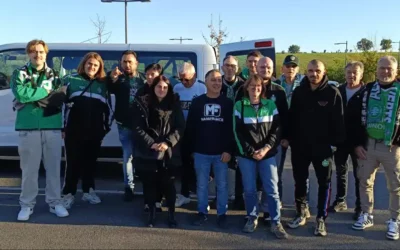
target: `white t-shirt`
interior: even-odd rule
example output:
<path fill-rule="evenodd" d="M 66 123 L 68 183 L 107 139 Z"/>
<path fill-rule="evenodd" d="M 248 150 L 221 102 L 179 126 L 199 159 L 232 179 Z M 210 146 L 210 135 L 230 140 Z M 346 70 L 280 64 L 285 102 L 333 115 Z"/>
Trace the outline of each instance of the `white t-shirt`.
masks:
<path fill-rule="evenodd" d="M 360 85 L 359 87 L 351 89 L 347 87 L 346 86 L 346 91 L 347 103 L 353 95 L 362 87 Z"/>
<path fill-rule="evenodd" d="M 207 91 L 205 84 L 197 80 L 196 80 L 194 84 L 189 88 L 187 88 L 181 83 L 176 84 L 173 89 L 174 93 L 178 93 L 180 97 L 181 106 L 182 108 L 185 120 L 187 119 L 188 112 L 192 101 L 195 97 L 199 96 L 206 93 Z"/>

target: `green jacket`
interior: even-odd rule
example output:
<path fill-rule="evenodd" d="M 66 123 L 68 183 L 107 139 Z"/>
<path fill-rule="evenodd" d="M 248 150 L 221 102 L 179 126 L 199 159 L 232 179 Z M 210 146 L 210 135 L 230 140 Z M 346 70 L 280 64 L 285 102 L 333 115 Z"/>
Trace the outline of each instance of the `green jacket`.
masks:
<path fill-rule="evenodd" d="M 47 90 L 44 87 L 54 90 L 58 89 L 61 85 L 60 79 L 55 75 L 53 70 L 46 65 L 44 69 L 39 72 L 29 63 L 28 64 L 14 71 L 10 82 L 10 86 L 15 97 L 14 106 L 17 110 L 17 114 L 15 126 L 15 130 L 61 130 L 62 126 L 62 116 L 61 112 L 54 115 L 45 117 L 43 114 L 43 108 L 39 107 L 36 102 L 48 96 Z"/>

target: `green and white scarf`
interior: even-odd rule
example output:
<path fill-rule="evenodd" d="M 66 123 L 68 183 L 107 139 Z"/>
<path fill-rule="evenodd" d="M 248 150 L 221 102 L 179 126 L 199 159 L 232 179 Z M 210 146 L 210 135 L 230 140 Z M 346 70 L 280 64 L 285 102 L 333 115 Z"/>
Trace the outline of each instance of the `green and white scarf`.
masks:
<path fill-rule="evenodd" d="M 368 134 L 371 138 L 379 140 L 384 140 L 385 145 L 390 146 L 392 139 L 397 118 L 397 112 L 400 94 L 400 83 L 396 82 L 391 87 L 383 90 L 378 82 L 376 82 L 371 89 L 370 95 L 368 99 L 368 106 L 366 124 Z"/>
<path fill-rule="evenodd" d="M 226 83 L 228 82 L 223 78 L 223 84 L 226 86 L 227 90 L 226 96 L 230 99 L 233 100 L 235 99 L 235 88 L 239 81 L 238 77 L 235 77 L 235 79 L 233 83 L 233 84 Z"/>

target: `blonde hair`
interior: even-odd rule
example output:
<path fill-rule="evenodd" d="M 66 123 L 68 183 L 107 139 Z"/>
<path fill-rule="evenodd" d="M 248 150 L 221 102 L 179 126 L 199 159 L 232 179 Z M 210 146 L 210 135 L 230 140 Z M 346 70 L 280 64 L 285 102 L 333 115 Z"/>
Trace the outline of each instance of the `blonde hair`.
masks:
<path fill-rule="evenodd" d="M 100 64 L 99 69 L 95 76 L 96 79 L 101 81 L 105 80 L 106 74 L 104 68 L 104 63 L 101 57 L 98 53 L 94 52 L 88 52 L 81 61 L 77 69 L 77 73 L 80 75 L 85 74 L 85 65 L 88 60 L 93 58 L 94 59 L 98 61 L 99 61 Z"/>
<path fill-rule="evenodd" d="M 49 49 L 46 43 L 42 40 L 35 39 L 30 41 L 29 41 L 26 47 L 26 53 L 28 54 L 32 52 L 33 50 L 34 52 L 34 47 L 38 45 L 42 45 L 44 48 L 45 53 L 48 54 L 49 50 Z"/>

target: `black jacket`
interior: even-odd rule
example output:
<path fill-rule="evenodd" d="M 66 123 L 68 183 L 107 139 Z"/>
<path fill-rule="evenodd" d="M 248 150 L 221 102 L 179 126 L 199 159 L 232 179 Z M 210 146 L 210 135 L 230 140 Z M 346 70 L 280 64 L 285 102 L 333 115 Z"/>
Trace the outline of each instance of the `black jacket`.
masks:
<path fill-rule="evenodd" d="M 113 83 L 110 76 L 111 72 L 109 72 L 107 76 L 107 86 L 110 93 L 115 95 L 115 104 L 114 117 L 117 123 L 127 128 L 132 127 L 131 123 L 132 121 L 130 113 L 130 97 L 131 95 L 135 96 L 138 89 L 140 89 L 144 85 L 145 77 L 140 71 L 137 83 L 136 89 L 132 89 L 132 88 L 129 82 L 129 76 L 125 75 L 119 76 L 117 82 Z"/>
<path fill-rule="evenodd" d="M 323 81 L 313 92 L 308 77 L 304 77 L 300 86 L 294 90 L 289 111 L 289 140 L 291 144 L 306 148 L 310 147 L 315 150 L 321 150 L 328 154 L 332 153 L 331 146 L 336 146 L 342 144 L 345 139 L 345 130 L 343 109 L 342 98 L 337 87 L 329 84 L 327 76 L 324 76 Z"/>
<path fill-rule="evenodd" d="M 155 105 L 150 105 L 148 108 L 136 97 L 131 108 L 131 114 L 133 135 L 133 139 L 135 142 L 133 157 L 136 162 L 135 168 L 144 169 L 157 168 L 157 165 L 153 164 L 146 164 L 150 161 L 157 161 L 159 153 L 150 147 L 155 143 L 159 143 L 163 142 L 167 143 L 169 147 L 165 154 L 163 159 L 168 167 L 175 167 L 181 165 L 179 143 L 183 135 L 185 127 L 185 121 L 179 100 L 179 96 L 175 94 L 173 103 L 169 103 L 165 100 L 162 102 Z"/>
<path fill-rule="evenodd" d="M 357 92 L 350 100 L 348 104 L 347 112 L 349 140 L 353 148 L 360 146 L 363 146 L 366 150 L 368 147 L 368 138 L 369 138 L 366 127 L 362 125 L 362 108 L 364 103 L 367 110 L 368 108 L 368 100 L 373 86 L 376 82 L 371 82 L 366 85 L 362 90 Z M 392 144 L 395 145 L 400 146 L 400 132 L 399 125 L 396 125 L 393 135 L 392 140 Z M 400 104 L 397 111 L 396 120 L 396 124 L 400 124 Z"/>
<path fill-rule="evenodd" d="M 238 76 L 237 77 L 236 75 L 235 82 L 237 81 L 236 85 L 233 88 L 234 96 L 232 101 L 233 101 L 234 104 L 237 100 L 239 100 L 243 97 L 243 93 L 238 90 L 242 90 L 242 86 L 244 85 L 244 80 Z M 228 81 L 224 80 L 224 76 L 222 76 L 223 82 L 221 90 L 221 95 L 226 96 L 229 98 L 228 95 L 228 87 L 225 85 L 228 84 L 232 85 L 234 83 L 226 82 Z"/>

